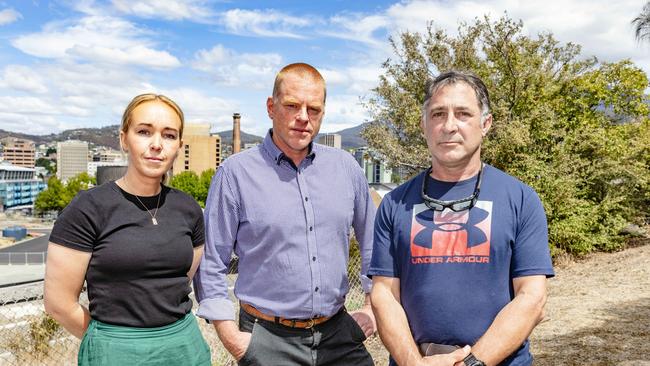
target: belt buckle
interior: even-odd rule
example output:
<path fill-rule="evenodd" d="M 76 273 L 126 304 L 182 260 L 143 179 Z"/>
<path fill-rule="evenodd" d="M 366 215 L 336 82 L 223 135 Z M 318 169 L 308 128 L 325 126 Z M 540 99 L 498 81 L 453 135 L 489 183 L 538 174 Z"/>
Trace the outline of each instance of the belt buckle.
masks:
<path fill-rule="evenodd" d="M 315 323 L 315 322 L 313 318 L 310 318 L 308 322 L 308 325 L 304 328 L 306 329 L 310 329 L 314 327 Z"/>

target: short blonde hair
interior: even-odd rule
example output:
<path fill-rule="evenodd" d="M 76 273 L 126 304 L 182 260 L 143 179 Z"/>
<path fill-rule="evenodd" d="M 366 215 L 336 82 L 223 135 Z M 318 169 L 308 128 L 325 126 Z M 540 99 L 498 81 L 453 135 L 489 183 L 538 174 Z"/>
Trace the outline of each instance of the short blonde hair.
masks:
<path fill-rule="evenodd" d="M 277 74 L 274 82 L 273 93 L 273 97 L 275 100 L 278 96 L 280 86 L 285 77 L 289 74 L 293 74 L 305 78 L 309 78 L 316 82 L 321 83 L 323 87 L 324 95 L 323 103 L 325 103 L 326 95 L 326 87 L 324 78 L 316 68 L 308 64 L 304 63 L 293 63 L 283 67 Z"/>
<path fill-rule="evenodd" d="M 121 129 L 122 132 L 127 133 L 131 123 L 131 116 L 135 108 L 144 103 L 154 101 L 158 101 L 164 103 L 174 110 L 180 119 L 179 138 L 180 140 L 182 138 L 184 125 L 184 114 L 179 106 L 171 99 L 163 95 L 151 93 L 144 93 L 133 98 L 126 108 L 122 116 Z"/>

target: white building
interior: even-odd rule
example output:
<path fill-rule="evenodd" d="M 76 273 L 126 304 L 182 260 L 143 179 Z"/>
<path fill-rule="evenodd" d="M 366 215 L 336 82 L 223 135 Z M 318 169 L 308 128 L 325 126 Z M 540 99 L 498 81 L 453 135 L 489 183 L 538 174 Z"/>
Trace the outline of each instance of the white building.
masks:
<path fill-rule="evenodd" d="M 88 162 L 87 165 L 87 172 L 90 177 L 96 177 L 97 172 L 97 168 L 101 166 L 127 166 L 127 161 L 125 160 L 117 160 L 115 161 L 96 161 Z"/>
<path fill-rule="evenodd" d="M 65 181 L 83 172 L 87 172 L 88 154 L 88 143 L 83 141 L 68 140 L 70 141 L 58 142 L 57 145 L 57 176 L 60 180 Z"/>
<path fill-rule="evenodd" d="M 329 134 L 325 134 L 320 136 L 318 140 L 318 143 L 324 145 L 340 149 L 342 145 L 342 139 L 340 134 L 335 134 L 331 133 Z"/>
<path fill-rule="evenodd" d="M 387 164 L 386 160 L 378 153 L 367 147 L 362 147 L 355 150 L 354 155 L 355 158 L 363 170 L 367 179 L 370 184 L 381 183 L 392 183 L 392 169 Z"/>

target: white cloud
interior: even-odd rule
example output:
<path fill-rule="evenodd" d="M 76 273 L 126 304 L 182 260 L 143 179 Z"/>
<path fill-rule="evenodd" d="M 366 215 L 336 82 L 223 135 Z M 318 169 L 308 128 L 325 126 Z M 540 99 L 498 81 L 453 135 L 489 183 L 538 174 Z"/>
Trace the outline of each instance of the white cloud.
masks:
<path fill-rule="evenodd" d="M 356 126 L 368 120 L 369 117 L 364 107 L 362 106 L 358 96 L 351 94 L 335 94 L 337 95 L 328 96 L 326 107 L 325 118 L 321 130 L 323 132 L 332 132 Z"/>
<path fill-rule="evenodd" d="M 379 76 L 383 71 L 378 64 L 368 63 L 366 59 L 362 62 L 355 65 L 338 69 L 319 69 L 329 87 L 333 86 L 345 89 L 346 93 L 352 93 L 362 96 L 369 93 L 371 89 L 377 86 Z"/>
<path fill-rule="evenodd" d="M 160 90 L 161 93 L 169 97 L 179 105 L 185 114 L 185 118 L 188 123 L 210 123 L 218 130 L 228 129 L 232 122 L 232 113 L 239 110 L 240 106 L 238 101 L 229 100 L 214 96 L 209 96 L 193 88 L 181 87 L 183 88 L 167 89 Z"/>
<path fill-rule="evenodd" d="M 122 13 L 134 15 L 145 18 L 160 18 L 168 20 L 183 20 L 185 19 L 196 22 L 203 22 L 210 18 L 214 13 L 206 5 L 206 1 L 200 0 L 112 0 L 113 6 Z"/>
<path fill-rule="evenodd" d="M 19 91 L 23 91 L 31 93 L 42 94 L 48 91 L 48 90 L 42 77 L 29 67 L 20 65 L 9 65 L 4 68 L 0 82 L 0 87 L 8 88 Z"/>
<path fill-rule="evenodd" d="M 259 89 L 268 88 L 272 83 L 275 74 L 280 67 L 282 62 L 282 57 L 276 53 L 239 53 L 233 50 L 227 48 L 219 44 L 208 50 L 203 49 L 196 52 L 191 66 L 196 69 L 207 73 L 211 75 L 216 83 L 231 86 L 241 85 L 250 88 Z"/>
<path fill-rule="evenodd" d="M 7 113 L 36 114 L 42 114 L 46 115 L 51 114 L 58 114 L 58 108 L 54 105 L 40 98 L 28 96 L 0 96 L 0 112 Z"/>
<path fill-rule="evenodd" d="M 391 34 L 407 30 L 414 31 L 424 31 L 428 21 L 434 20 L 434 26 L 445 30 L 451 34 L 456 34 L 461 21 L 472 23 L 476 17 L 481 18 L 487 14 L 494 20 L 500 18 L 507 10 L 507 15 L 515 20 L 523 19 L 524 23 L 524 34 L 534 36 L 541 31 L 549 31 L 563 43 L 571 42 L 583 45 L 583 55 L 588 56 L 595 55 L 604 60 L 612 61 L 630 57 L 639 60 L 647 58 L 647 53 L 641 55 L 635 43 L 633 29 L 630 22 L 641 10 L 643 4 L 632 0 L 623 0 L 614 2 L 604 1 L 575 0 L 569 2 L 562 0 L 546 0 L 542 6 L 537 2 L 529 2 L 514 0 L 472 1 L 461 1 L 449 2 L 420 0 L 395 4 L 386 10 L 385 15 L 392 21 Z"/>
<path fill-rule="evenodd" d="M 102 62 L 108 62 L 116 64 L 128 64 L 158 68 L 173 68 L 181 65 L 179 60 L 165 51 L 160 51 L 139 45 L 134 46 L 121 49 L 104 47 L 95 45 L 87 46 L 76 45 L 68 50 L 69 54 L 89 61 Z"/>
<path fill-rule="evenodd" d="M 333 16 L 329 19 L 330 25 L 326 30 L 321 31 L 322 34 L 333 37 L 361 42 L 373 47 L 383 47 L 385 43 L 385 39 L 377 38 L 373 35 L 377 31 L 386 28 L 390 23 L 389 19 L 382 15 L 341 14 Z"/>
<path fill-rule="evenodd" d="M 272 9 L 262 10 L 254 10 L 232 9 L 220 14 L 220 21 L 227 31 L 234 34 L 267 37 L 306 38 L 300 29 L 315 25 L 320 22 L 312 17 L 309 20 L 305 18 L 295 17 Z"/>
<path fill-rule="evenodd" d="M 184 111 L 188 122 L 203 122 L 210 123 L 223 130 L 230 127 L 232 113 L 241 109 L 239 102 L 207 94 L 191 87 L 164 88 L 153 84 L 142 74 L 119 67 L 109 67 L 84 63 L 62 62 L 43 66 L 36 70 L 30 70 L 32 78 L 41 80 L 45 77 L 56 89 L 41 95 L 21 96 L 0 95 L 0 126 L 4 129 L 35 134 L 44 134 L 71 128 L 93 127 L 119 123 L 120 117 L 129 101 L 138 94 L 149 92 L 167 95 L 178 103 Z"/>
<path fill-rule="evenodd" d="M 45 58 L 65 59 L 69 58 L 116 64 L 129 64 L 149 66 L 161 68 L 172 68 L 180 65 L 180 61 L 174 56 L 165 51 L 153 50 L 154 42 L 144 37 L 149 33 L 128 22 L 118 18 L 103 16 L 87 16 L 75 23 L 65 22 L 53 22 L 45 25 L 42 32 L 19 36 L 11 42 L 13 46 L 30 55 Z"/>
<path fill-rule="evenodd" d="M 22 15 L 14 9 L 9 8 L 1 11 L 0 12 L 0 26 L 3 25 L 9 24 L 16 21 L 17 20 L 22 18 Z"/>
<path fill-rule="evenodd" d="M 113 124 L 118 123 L 121 113 L 130 99 L 137 94 L 154 89 L 143 77 L 136 73 L 120 67 L 110 67 L 105 65 L 81 64 L 63 61 L 52 64 L 42 64 L 37 68 L 31 69 L 21 66 L 13 66 L 5 68 L 2 83 L 7 84 L 8 75 L 27 75 L 32 82 L 30 86 L 38 89 L 43 80 L 47 80 L 49 88 L 41 94 L 33 93 L 29 97 L 8 95 L 0 96 L 0 125 L 5 129 L 35 134 L 57 132 L 63 129 Z"/>
<path fill-rule="evenodd" d="M 30 134 L 48 134 L 57 131 L 79 127 L 72 124 L 62 123 L 59 119 L 52 116 L 44 115 L 38 115 L 23 113 L 8 112 L 0 111 L 0 126 L 7 131 L 19 131 Z"/>
<path fill-rule="evenodd" d="M 58 94 L 67 101 L 73 102 L 78 107 L 88 107 L 89 99 L 94 101 L 93 107 L 118 104 L 123 107 L 134 96 L 141 92 L 147 91 L 150 86 L 146 81 L 143 76 L 133 71 L 119 67 L 109 67 L 105 65 L 82 64 L 71 62 L 63 62 L 45 66 L 40 71 L 42 76 L 47 76 L 52 85 L 56 85 Z"/>

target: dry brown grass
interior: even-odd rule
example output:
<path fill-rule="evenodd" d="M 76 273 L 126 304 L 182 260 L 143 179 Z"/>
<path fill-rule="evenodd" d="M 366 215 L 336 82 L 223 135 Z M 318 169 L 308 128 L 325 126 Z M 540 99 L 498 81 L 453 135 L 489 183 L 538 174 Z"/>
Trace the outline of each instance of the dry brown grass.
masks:
<path fill-rule="evenodd" d="M 598 253 L 581 260 L 563 260 L 556 267 L 556 278 L 549 280 L 549 297 L 547 305 L 547 319 L 536 328 L 531 338 L 531 348 L 535 358 L 535 365 L 650 365 L 650 246 L 645 244 L 614 253 Z"/>

